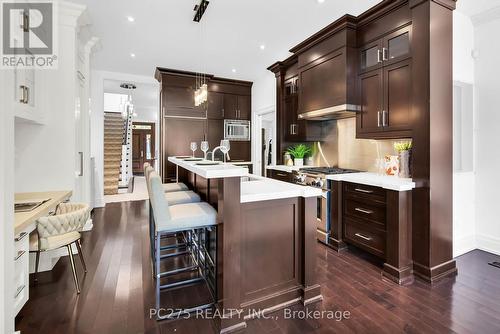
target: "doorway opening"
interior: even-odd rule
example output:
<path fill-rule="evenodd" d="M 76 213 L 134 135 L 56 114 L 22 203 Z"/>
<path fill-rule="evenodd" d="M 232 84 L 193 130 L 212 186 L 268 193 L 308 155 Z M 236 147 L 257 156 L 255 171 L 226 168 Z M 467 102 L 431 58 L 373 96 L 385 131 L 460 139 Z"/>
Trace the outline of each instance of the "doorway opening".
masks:
<path fill-rule="evenodd" d="M 255 158 L 254 166 L 255 174 L 266 176 L 266 166 L 273 165 L 276 163 L 276 142 L 275 138 L 276 134 L 276 114 L 273 107 L 256 113 L 256 119 L 255 128 L 258 132 L 254 134 L 256 151 L 254 151 L 256 159 Z"/>
<path fill-rule="evenodd" d="M 134 176 L 143 176 L 144 174 L 143 167 L 146 162 L 155 167 L 155 158 L 154 154 L 155 150 L 155 123 L 147 122 L 133 122 L 132 129 L 132 170 Z"/>

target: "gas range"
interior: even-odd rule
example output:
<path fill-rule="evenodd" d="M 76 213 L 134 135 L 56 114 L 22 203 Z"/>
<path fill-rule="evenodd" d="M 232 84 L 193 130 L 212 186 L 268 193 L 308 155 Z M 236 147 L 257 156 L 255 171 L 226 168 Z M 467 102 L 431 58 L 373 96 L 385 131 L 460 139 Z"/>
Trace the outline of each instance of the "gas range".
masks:
<path fill-rule="evenodd" d="M 295 172 L 294 173 L 294 182 L 297 184 L 306 185 L 314 187 L 321 188 L 324 190 L 328 190 L 329 186 L 325 176 L 329 175 L 351 173 L 355 173 L 360 171 L 349 169 L 345 169 L 337 167 L 304 167 Z"/>

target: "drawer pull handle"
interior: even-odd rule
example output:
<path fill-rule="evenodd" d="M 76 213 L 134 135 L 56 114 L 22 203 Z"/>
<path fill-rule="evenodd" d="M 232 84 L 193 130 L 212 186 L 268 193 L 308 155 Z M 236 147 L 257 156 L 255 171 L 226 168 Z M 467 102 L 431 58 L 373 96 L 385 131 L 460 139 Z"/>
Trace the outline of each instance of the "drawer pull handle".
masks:
<path fill-rule="evenodd" d="M 373 193 L 373 191 L 372 190 L 368 190 L 359 188 L 355 188 L 355 191 L 369 194 Z"/>
<path fill-rule="evenodd" d="M 288 175 L 280 173 L 278 173 L 275 175 L 283 177 L 287 177 Z"/>
<path fill-rule="evenodd" d="M 26 251 L 22 250 L 24 251 L 18 251 L 17 256 L 15 256 L 14 261 L 16 261 L 26 253 Z"/>
<path fill-rule="evenodd" d="M 359 233 L 355 233 L 355 237 L 356 236 L 365 240 L 370 241 L 373 239 L 369 237 L 367 237 Z"/>
<path fill-rule="evenodd" d="M 367 214 L 372 214 L 373 212 L 373 211 L 360 208 L 355 208 L 355 212 L 356 211 Z"/>
<path fill-rule="evenodd" d="M 23 286 L 18 287 L 15 293 L 14 298 L 15 300 L 19 295 L 23 290 L 24 290 L 25 286 L 26 285 L 21 285 Z"/>
<path fill-rule="evenodd" d="M 28 233 L 27 232 L 24 232 L 20 233 L 18 237 L 15 238 L 15 242 L 21 241 Z"/>

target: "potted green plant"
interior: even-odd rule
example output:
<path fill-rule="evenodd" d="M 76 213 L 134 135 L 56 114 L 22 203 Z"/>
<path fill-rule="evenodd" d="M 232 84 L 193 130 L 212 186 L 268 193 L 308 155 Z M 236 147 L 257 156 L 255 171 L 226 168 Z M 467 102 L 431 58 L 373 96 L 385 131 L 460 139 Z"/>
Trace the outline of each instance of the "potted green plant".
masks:
<path fill-rule="evenodd" d="M 297 166 L 303 166 L 304 157 L 305 157 L 310 154 L 311 154 L 312 150 L 310 146 L 305 144 L 298 144 L 296 145 L 291 147 L 287 149 L 287 151 L 294 159 L 294 165 Z"/>
<path fill-rule="evenodd" d="M 411 178 L 411 169 L 410 165 L 411 161 L 411 154 L 412 144 L 411 140 L 406 142 L 398 142 L 394 143 L 394 149 L 398 152 L 399 168 L 399 177 L 406 178 Z"/>

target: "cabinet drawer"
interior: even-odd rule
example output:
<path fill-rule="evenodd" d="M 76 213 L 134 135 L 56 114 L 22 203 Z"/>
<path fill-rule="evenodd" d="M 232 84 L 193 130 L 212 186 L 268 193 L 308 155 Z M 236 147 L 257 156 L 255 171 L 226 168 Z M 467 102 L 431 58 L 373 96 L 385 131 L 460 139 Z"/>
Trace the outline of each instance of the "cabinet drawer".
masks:
<path fill-rule="evenodd" d="M 385 258 L 385 252 L 386 236 L 385 232 L 354 219 L 349 218 L 345 218 L 344 223 L 344 236 L 345 240 L 381 258 Z"/>
<path fill-rule="evenodd" d="M 268 177 L 278 180 L 286 182 L 291 182 L 292 180 L 292 173 L 285 172 L 281 171 L 272 170 L 268 170 Z"/>
<path fill-rule="evenodd" d="M 350 199 L 346 199 L 344 203 L 344 214 L 351 217 L 363 220 L 370 224 L 376 224 L 380 228 L 385 230 L 386 212 L 385 205 L 381 204 L 375 205 L 374 203 L 368 202 L 358 201 Z"/>
<path fill-rule="evenodd" d="M 363 199 L 369 201 L 374 201 L 378 202 L 385 203 L 386 199 L 386 191 L 382 188 L 352 183 L 345 183 L 343 188 L 346 198 L 354 198 Z"/>

